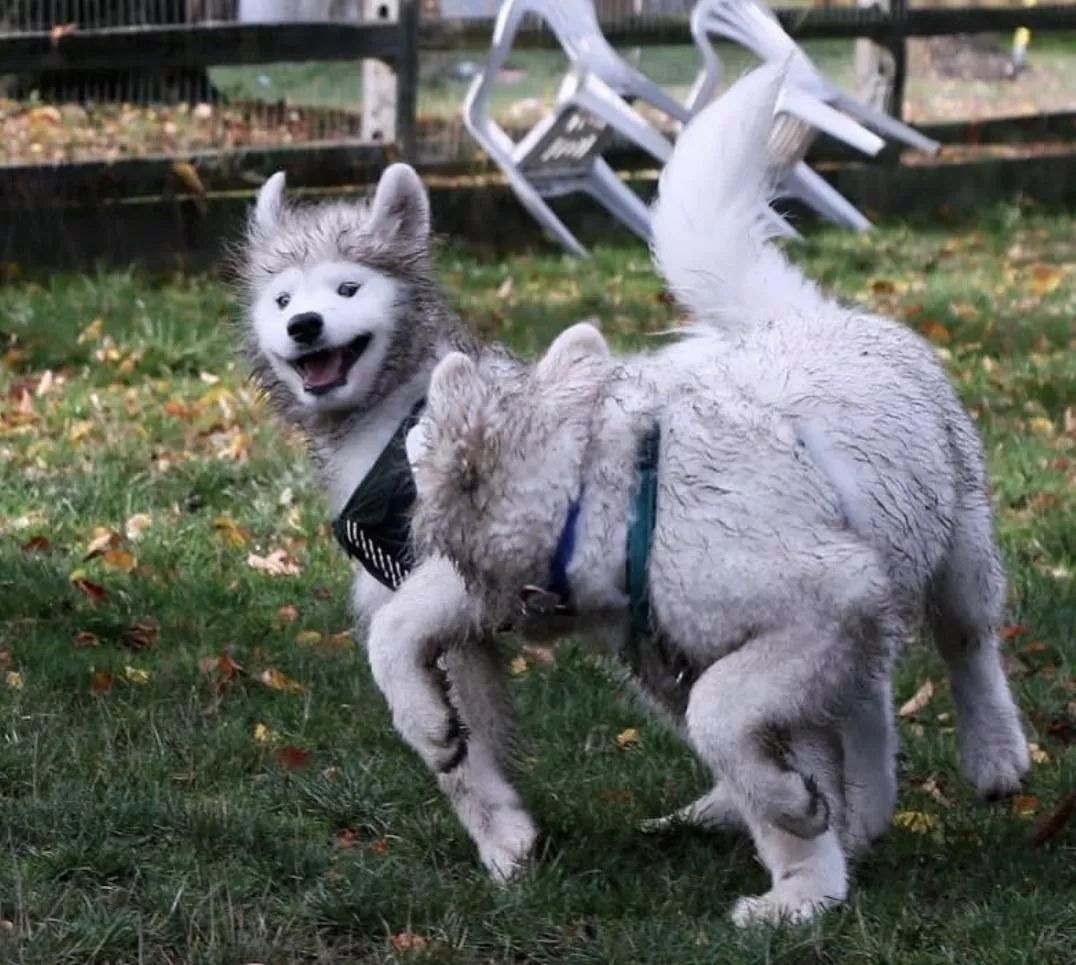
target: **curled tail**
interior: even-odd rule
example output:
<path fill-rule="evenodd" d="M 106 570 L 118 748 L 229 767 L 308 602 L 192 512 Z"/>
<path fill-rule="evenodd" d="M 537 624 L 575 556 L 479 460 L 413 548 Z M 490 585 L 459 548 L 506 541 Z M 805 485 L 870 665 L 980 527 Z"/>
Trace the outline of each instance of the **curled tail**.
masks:
<path fill-rule="evenodd" d="M 769 147 L 776 101 L 785 75 L 781 67 L 765 66 L 751 72 L 700 113 L 685 127 L 661 176 L 658 197 L 652 208 L 652 255 L 675 297 L 697 322 L 731 332 L 829 303 L 772 242 L 777 232 L 767 213 L 774 186 Z"/>

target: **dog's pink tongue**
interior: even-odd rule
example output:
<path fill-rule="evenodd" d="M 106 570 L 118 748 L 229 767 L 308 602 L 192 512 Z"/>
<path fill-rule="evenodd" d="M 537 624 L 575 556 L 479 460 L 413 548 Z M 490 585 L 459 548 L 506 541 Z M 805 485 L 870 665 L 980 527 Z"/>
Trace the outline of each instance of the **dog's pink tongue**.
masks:
<path fill-rule="evenodd" d="M 321 352 L 305 358 L 303 366 L 304 382 L 309 387 L 319 387 L 334 383 L 341 377 L 342 361 L 342 353 L 338 350 Z"/>

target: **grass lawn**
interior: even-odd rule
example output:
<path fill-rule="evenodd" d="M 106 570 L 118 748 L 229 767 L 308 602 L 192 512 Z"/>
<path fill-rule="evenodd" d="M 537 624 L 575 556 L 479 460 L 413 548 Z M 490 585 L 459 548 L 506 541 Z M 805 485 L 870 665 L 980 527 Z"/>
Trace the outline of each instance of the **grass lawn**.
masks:
<path fill-rule="evenodd" d="M 866 237 L 816 232 L 796 254 L 827 286 L 915 324 L 937 344 L 986 437 L 1012 594 L 1005 656 L 1034 740 L 1036 762 L 1024 797 L 990 807 L 975 803 L 956 771 L 951 705 L 937 657 L 918 645 L 903 659 L 896 690 L 902 703 L 931 681 L 934 696 L 902 719 L 901 822 L 861 868 L 850 904 L 806 928 L 736 933 L 725 916 L 734 897 L 767 887 L 746 842 L 683 829 L 657 838 L 637 833 L 636 823 L 684 803 L 706 785 L 706 775 L 683 748 L 611 684 L 581 648 L 565 646 L 550 663 L 524 655 L 512 679 L 527 730 L 519 784 L 545 831 L 535 869 L 520 886 L 500 891 L 487 882 L 471 846 L 416 758 L 397 739 L 359 651 L 346 637 L 348 566 L 329 538 L 324 511 L 297 439 L 283 433 L 233 362 L 230 293 L 208 277 L 151 279 L 123 273 L 10 283 L 0 291 L 0 962 L 373 962 L 407 957 L 433 962 L 1072 963 L 1076 946 L 1076 819 L 1037 845 L 1034 831 L 1076 786 L 1076 215 L 1003 207 L 970 224 L 891 226 Z M 640 245 L 604 246 L 585 264 L 544 250 L 499 261 L 449 247 L 440 260 L 452 296 L 477 330 L 534 353 L 564 325 L 594 312 L 620 344 L 637 344 L 672 318 Z"/>

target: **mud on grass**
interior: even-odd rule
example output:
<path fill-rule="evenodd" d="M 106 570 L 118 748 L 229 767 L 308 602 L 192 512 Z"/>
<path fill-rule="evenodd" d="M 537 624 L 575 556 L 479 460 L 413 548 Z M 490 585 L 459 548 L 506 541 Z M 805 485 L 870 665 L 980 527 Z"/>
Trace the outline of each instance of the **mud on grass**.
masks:
<path fill-rule="evenodd" d="M 520 783 L 544 830 L 536 867 L 520 886 L 502 891 L 487 883 L 471 847 L 415 758 L 398 740 L 347 629 L 347 567 L 334 547 L 298 441 L 280 430 L 232 362 L 229 294 L 208 278 L 148 278 L 136 275 L 66 276 L 0 288 L 0 947 L 3 962 L 360 962 L 408 957 L 435 962 L 1069 962 L 1076 935 L 1076 820 L 1036 846 L 1035 829 L 1076 786 L 1076 506 L 1076 217 L 1005 207 L 969 225 L 890 226 L 866 238 L 831 232 L 811 235 L 796 257 L 841 294 L 908 320 L 937 344 L 986 438 L 1011 586 L 1006 658 L 1037 752 L 1024 797 L 988 808 L 975 802 L 957 774 L 950 702 L 935 654 L 917 645 L 902 663 L 896 690 L 903 702 L 932 682 L 934 695 L 902 719 L 901 822 L 861 869 L 850 904 L 807 929 L 735 933 L 725 916 L 732 899 L 767 885 L 748 845 L 732 838 L 683 830 L 654 838 L 635 831 L 638 822 L 682 804 L 706 785 L 703 771 L 574 645 L 547 661 L 523 653 L 511 679 L 527 724 Z M 496 262 L 456 248 L 442 254 L 444 277 L 462 311 L 482 334 L 537 353 L 562 326 L 594 313 L 620 345 L 641 345 L 676 319 L 639 247 L 601 247 L 586 264 L 543 251 Z"/>

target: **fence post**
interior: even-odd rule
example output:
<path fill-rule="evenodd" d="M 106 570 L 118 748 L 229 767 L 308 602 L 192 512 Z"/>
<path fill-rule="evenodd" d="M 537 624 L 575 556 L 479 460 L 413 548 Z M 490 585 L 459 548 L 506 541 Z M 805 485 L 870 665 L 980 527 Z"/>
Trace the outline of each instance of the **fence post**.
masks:
<path fill-rule="evenodd" d="M 894 63 L 894 73 L 889 112 L 899 120 L 903 120 L 904 97 L 907 73 L 907 0 L 890 0 L 890 49 Z"/>
<path fill-rule="evenodd" d="M 397 141 L 403 159 L 411 163 L 416 162 L 417 95 L 419 83 L 419 34 L 421 10 L 418 0 L 399 0 L 399 12 L 400 48 L 396 64 L 397 99 L 396 106 L 396 125 Z"/>

